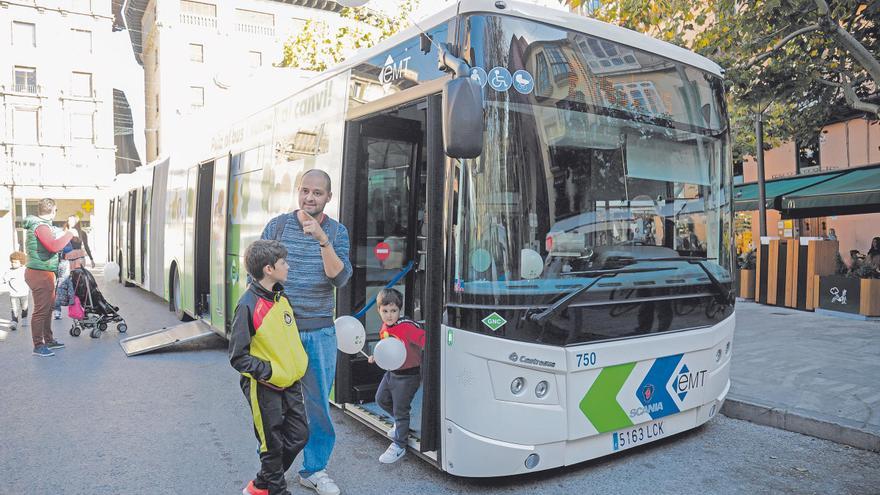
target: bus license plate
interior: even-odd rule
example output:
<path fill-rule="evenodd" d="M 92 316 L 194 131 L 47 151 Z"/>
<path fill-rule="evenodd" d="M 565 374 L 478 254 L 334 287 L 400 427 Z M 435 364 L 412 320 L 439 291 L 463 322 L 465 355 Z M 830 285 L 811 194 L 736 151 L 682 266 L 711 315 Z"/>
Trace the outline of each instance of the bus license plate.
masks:
<path fill-rule="evenodd" d="M 657 421 L 613 433 L 612 439 L 614 451 L 626 449 L 636 445 L 652 441 L 665 435 L 663 421 Z"/>

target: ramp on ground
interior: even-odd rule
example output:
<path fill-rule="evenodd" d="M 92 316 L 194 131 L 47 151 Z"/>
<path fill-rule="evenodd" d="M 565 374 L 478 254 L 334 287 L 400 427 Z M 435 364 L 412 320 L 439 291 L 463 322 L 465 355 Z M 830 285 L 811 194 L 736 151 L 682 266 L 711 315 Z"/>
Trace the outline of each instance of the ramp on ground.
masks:
<path fill-rule="evenodd" d="M 127 338 L 120 341 L 120 345 L 127 356 L 133 356 L 161 349 L 180 343 L 191 341 L 214 333 L 208 324 L 200 320 L 180 324 Z"/>

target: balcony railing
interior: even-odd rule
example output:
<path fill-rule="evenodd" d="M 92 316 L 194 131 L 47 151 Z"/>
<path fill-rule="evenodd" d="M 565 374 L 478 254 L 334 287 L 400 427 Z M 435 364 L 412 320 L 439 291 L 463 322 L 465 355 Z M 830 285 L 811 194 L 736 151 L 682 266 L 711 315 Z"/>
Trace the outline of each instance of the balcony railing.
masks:
<path fill-rule="evenodd" d="M 34 94 L 38 94 L 38 86 L 34 84 L 20 84 L 16 83 L 13 88 L 15 92 L 21 93 Z"/>
<path fill-rule="evenodd" d="M 180 13 L 180 21 L 182 24 L 186 24 L 204 28 L 216 29 L 218 24 L 217 21 L 217 17 L 210 17 L 187 13 Z"/>
<path fill-rule="evenodd" d="M 274 26 L 268 26 L 245 23 L 236 23 L 236 30 L 242 33 L 255 35 L 268 36 L 275 36 L 276 31 Z"/>

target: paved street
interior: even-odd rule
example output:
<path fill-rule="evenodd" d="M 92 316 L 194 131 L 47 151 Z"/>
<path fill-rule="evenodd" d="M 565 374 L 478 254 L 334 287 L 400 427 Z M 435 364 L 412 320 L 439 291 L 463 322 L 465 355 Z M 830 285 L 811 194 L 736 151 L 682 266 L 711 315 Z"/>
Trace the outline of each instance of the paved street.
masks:
<path fill-rule="evenodd" d="M 0 421 L 0 494 L 236 494 L 258 468 L 249 414 L 237 385 L 237 375 L 227 363 L 224 340 L 215 337 L 160 353 L 126 358 L 118 345 L 119 337 L 113 327 L 100 339 L 68 336 L 69 320 L 56 321 L 57 337 L 68 345 L 52 358 L 32 357 L 29 332 L 19 330 L 0 343 L 0 360 L 4 365 L 4 380 L 0 381 L 3 415 Z M 387 442 L 337 411 L 335 415 L 339 440 L 329 470 L 346 493 L 372 494 L 459 493 L 735 493 L 860 494 L 880 491 L 880 454 L 721 416 L 700 429 L 623 454 L 577 466 L 508 479 L 468 480 L 449 476 L 410 456 L 389 467 L 375 461 Z M 109 300 L 121 307 L 132 335 L 175 323 L 163 302 L 139 289 L 113 285 L 105 291 Z M 8 315 L 8 297 L 0 295 L 0 316 Z M 747 348 L 738 342 L 734 365 Z M 293 494 L 311 493 L 298 486 L 290 487 Z"/>

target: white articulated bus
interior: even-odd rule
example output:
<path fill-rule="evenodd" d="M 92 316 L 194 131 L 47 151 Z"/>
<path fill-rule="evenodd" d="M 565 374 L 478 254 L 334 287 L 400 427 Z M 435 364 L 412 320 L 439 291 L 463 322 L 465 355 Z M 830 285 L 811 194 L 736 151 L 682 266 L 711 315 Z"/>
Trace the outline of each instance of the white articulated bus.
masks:
<path fill-rule="evenodd" d="M 242 254 L 272 216 L 297 208 L 296 184 L 305 171 L 318 167 L 330 173 L 335 194 L 326 211 L 350 230 L 353 279 L 337 293 L 337 315 L 357 314 L 392 279 L 405 295 L 405 314 L 422 322 L 427 333 L 422 388 L 414 402 L 412 450 L 444 471 L 466 477 L 504 476 L 569 465 L 620 451 L 695 428 L 717 414 L 727 394 L 734 322 L 730 137 L 720 67 L 691 52 L 624 29 L 574 15 L 509 1 L 464 0 L 411 28 L 333 68 L 280 101 L 214 133 L 204 144 L 175 152 L 128 179 L 111 205 L 111 250 L 125 280 L 163 296 L 181 319 L 195 319 L 225 337 L 236 300 L 245 288 Z M 333 402 L 366 425 L 383 432 L 390 424 L 373 401 L 382 372 L 360 356 L 340 355 Z M 363 317 L 370 347 L 378 338 L 379 320 L 373 309 Z M 455 82 L 478 97 L 475 115 L 452 88 Z"/>

